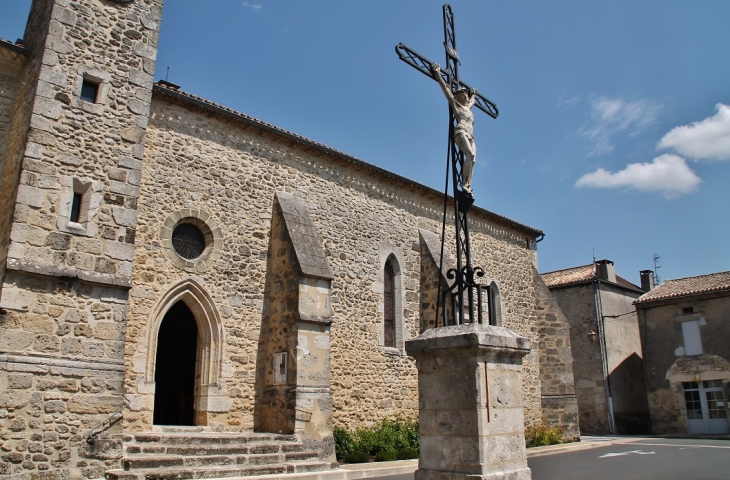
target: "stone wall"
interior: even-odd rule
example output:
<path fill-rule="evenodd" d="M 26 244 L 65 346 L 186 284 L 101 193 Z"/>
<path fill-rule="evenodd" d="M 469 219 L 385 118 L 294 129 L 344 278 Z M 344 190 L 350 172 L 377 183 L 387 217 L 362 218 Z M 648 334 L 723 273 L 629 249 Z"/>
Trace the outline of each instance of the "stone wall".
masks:
<path fill-rule="evenodd" d="M 644 384 L 642 352 L 636 314 L 632 302 L 641 294 L 601 281 L 597 288 L 591 283 L 553 289 L 554 296 L 570 324 L 572 354 L 575 361 L 574 368 L 575 388 L 580 416 L 581 433 L 605 434 L 611 431 L 607 401 L 607 383 L 604 379 L 601 352 L 601 337 L 590 342 L 587 334 L 592 330 L 603 334 L 606 355 L 605 366 L 611 391 L 616 433 L 648 433 L 648 407 L 643 396 Z M 601 327 L 597 322 L 597 314 L 602 318 Z"/>
<path fill-rule="evenodd" d="M 727 321 L 730 316 L 730 296 L 714 295 L 706 295 L 689 298 L 671 299 L 663 302 L 643 303 L 637 304 L 647 375 L 647 394 L 650 412 L 652 432 L 656 434 L 687 433 L 687 421 L 682 382 L 694 382 L 698 373 L 702 380 L 723 380 L 725 400 L 730 398 L 730 331 Z M 684 356 L 684 342 L 681 322 L 699 320 L 703 354 L 696 356 Z M 684 314 L 683 308 L 694 308 L 694 313 Z"/>
<path fill-rule="evenodd" d="M 101 0 L 34 0 L 23 44 L 31 53 L 19 81 L 7 151 L 0 202 L 0 227 L 12 216 L 11 227 L 0 229 L 7 252 L 0 305 L 5 312 L 0 328 L 1 350 L 8 357 L 0 365 L 0 389 L 4 454 L 0 456 L 0 469 L 23 478 L 100 478 L 107 467 L 118 466 L 121 455 L 120 423 L 103 424 L 101 436 L 89 446 L 85 439 L 93 427 L 122 407 L 124 339 L 136 222 L 136 210 L 161 11 L 161 0 L 143 0 L 125 5 Z M 95 103 L 81 100 L 80 93 L 84 80 L 99 85 Z M 74 193 L 82 197 L 78 222 L 71 221 L 70 214 Z"/>
<path fill-rule="evenodd" d="M 221 258 L 194 276 L 220 308 L 222 326 L 226 332 L 221 383 L 234 404 L 219 420 L 227 431 L 251 429 L 256 373 L 256 354 L 264 310 L 268 251 L 275 191 L 289 192 L 306 204 L 334 273 L 332 288 L 331 367 L 335 422 L 352 426 L 402 414 L 415 416 L 417 409 L 416 371 L 412 360 L 401 351 L 382 347 L 382 252 L 393 252 L 401 263 L 403 337 L 417 336 L 420 330 L 420 296 L 421 254 L 419 227 L 434 232 L 440 229 L 439 198 L 420 198 L 397 181 L 355 172 L 341 160 L 313 154 L 272 135 L 161 98 L 153 102 L 142 179 L 127 344 L 127 394 L 140 394 L 140 374 L 146 367 L 152 311 L 169 288 L 192 274 L 174 265 L 161 243 L 161 227 L 171 212 L 189 209 L 203 212 L 221 227 Z M 532 256 L 525 235 L 473 214 L 471 227 L 474 258 L 500 286 L 505 310 L 505 325 L 536 342 Z M 526 420 L 532 424 L 540 423 L 540 394 L 537 351 L 525 359 Z M 129 428 L 146 428 L 144 406 L 127 417 Z"/>
<path fill-rule="evenodd" d="M 0 457 L 0 473 L 23 476 L 45 472 L 47 478 L 65 478 L 69 475 L 100 478 L 105 468 L 115 465 L 121 454 L 121 442 L 109 440 L 111 434 L 121 434 L 121 424 L 115 424 L 90 445 L 86 440 L 91 429 L 123 406 L 123 371 L 122 364 L 127 298 L 118 291 L 78 281 L 14 274 L 10 271 L 6 276 L 6 293 L 21 292 L 26 301 L 24 310 L 8 311 L 0 316 L 0 435 L 2 453 Z"/>
<path fill-rule="evenodd" d="M 573 441 L 580 437 L 579 416 L 573 374 L 573 357 L 570 340 L 570 326 L 565 316 L 535 268 L 534 275 L 537 288 L 536 301 L 536 317 L 540 319 L 538 323 L 539 331 L 539 343 L 542 419 L 544 425 L 563 429 L 563 438 L 567 441 Z"/>

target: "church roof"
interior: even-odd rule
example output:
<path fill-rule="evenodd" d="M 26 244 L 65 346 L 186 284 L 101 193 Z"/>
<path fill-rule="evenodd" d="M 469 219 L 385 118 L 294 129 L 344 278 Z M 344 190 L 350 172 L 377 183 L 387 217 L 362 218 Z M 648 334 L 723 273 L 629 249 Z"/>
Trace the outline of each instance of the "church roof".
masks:
<path fill-rule="evenodd" d="M 0 47 L 4 47 L 9 49 L 15 52 L 25 54 L 23 55 L 27 55 L 31 52 L 26 48 L 24 47 L 22 43 L 17 42 L 13 42 L 2 38 L 0 38 Z"/>
<path fill-rule="evenodd" d="M 305 150 L 313 150 L 330 155 L 345 163 L 352 165 L 358 170 L 366 170 L 372 175 L 388 179 L 428 198 L 443 199 L 443 193 L 417 182 L 384 169 L 328 146 L 242 113 L 181 90 L 176 85 L 162 81 L 154 84 L 153 93 L 177 101 L 189 106 L 200 108 L 206 111 L 231 117 L 245 124 L 250 125 L 304 147 Z M 495 223 L 503 225 L 536 238 L 544 235 L 543 231 L 518 222 L 475 205 L 471 210 L 477 212 Z"/>
<path fill-rule="evenodd" d="M 541 274 L 543 280 L 549 289 L 560 288 L 590 283 L 598 278 L 595 271 L 594 264 L 585 265 Z M 603 282 L 610 283 L 637 292 L 643 292 L 640 287 L 617 275 L 615 283 L 602 280 Z"/>
<path fill-rule="evenodd" d="M 730 271 L 722 272 L 678 279 L 668 280 L 643 295 L 634 302 L 636 304 L 646 303 L 655 301 L 688 296 L 726 291 L 730 294 Z"/>

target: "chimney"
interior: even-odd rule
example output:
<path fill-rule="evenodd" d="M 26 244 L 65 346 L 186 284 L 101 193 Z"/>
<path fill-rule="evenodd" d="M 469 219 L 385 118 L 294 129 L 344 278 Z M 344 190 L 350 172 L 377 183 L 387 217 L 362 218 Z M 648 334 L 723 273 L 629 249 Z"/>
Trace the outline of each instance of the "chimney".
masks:
<path fill-rule="evenodd" d="M 641 270 L 640 273 L 641 284 L 641 288 L 644 292 L 648 292 L 655 288 L 655 280 L 654 275 L 652 270 Z"/>
<path fill-rule="evenodd" d="M 616 277 L 614 263 L 609 260 L 601 260 L 596 262 L 596 274 L 598 279 L 614 283 L 616 283 Z"/>

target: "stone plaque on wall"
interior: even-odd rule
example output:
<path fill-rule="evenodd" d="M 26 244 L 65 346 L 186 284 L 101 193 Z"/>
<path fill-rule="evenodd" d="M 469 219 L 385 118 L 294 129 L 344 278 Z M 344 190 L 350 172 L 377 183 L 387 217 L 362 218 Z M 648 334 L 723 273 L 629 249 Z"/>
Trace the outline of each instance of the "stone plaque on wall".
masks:
<path fill-rule="evenodd" d="M 274 385 L 287 384 L 287 354 L 288 353 L 284 352 L 274 354 L 274 363 L 273 367 L 274 375 Z"/>

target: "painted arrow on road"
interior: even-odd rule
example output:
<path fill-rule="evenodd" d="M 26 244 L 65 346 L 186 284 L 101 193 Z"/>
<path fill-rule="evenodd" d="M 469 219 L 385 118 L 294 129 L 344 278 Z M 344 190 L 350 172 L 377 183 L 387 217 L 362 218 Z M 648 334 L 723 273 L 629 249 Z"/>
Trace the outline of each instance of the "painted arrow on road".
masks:
<path fill-rule="evenodd" d="M 655 454 L 655 452 L 643 452 L 639 450 L 636 450 L 632 451 L 617 453 L 610 453 L 597 457 L 600 458 L 606 458 L 619 456 L 623 456 L 635 454 L 640 455 L 648 455 Z"/>

